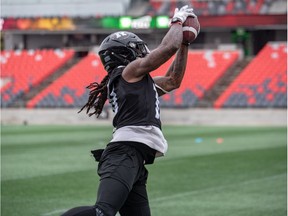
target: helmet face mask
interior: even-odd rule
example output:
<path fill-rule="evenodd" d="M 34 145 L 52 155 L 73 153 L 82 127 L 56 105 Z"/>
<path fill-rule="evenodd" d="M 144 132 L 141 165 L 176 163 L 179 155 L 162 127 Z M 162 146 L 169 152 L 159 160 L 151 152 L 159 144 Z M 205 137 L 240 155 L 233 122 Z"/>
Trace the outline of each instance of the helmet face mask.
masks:
<path fill-rule="evenodd" d="M 150 51 L 147 46 L 144 42 L 139 43 L 139 42 L 137 43 L 131 42 L 127 45 L 130 47 L 136 52 L 136 56 L 141 58 L 146 56 L 146 55 L 150 53 Z"/>
<path fill-rule="evenodd" d="M 98 53 L 103 64 L 105 68 L 108 73 L 116 67 L 121 65 L 125 66 L 139 57 L 142 58 L 149 54 L 150 52 L 145 42 L 141 40 L 138 36 L 133 33 L 129 32 L 122 31 L 120 32 L 116 32 L 110 35 L 104 39 L 100 46 Z"/>

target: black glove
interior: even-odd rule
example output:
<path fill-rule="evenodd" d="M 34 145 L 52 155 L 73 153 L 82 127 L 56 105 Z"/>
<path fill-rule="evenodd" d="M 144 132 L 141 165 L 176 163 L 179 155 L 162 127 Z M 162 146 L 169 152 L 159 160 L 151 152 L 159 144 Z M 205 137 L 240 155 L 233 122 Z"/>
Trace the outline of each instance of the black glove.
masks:
<path fill-rule="evenodd" d="M 105 149 L 95 149 L 97 150 L 92 150 L 91 153 L 92 153 L 94 158 L 95 158 L 95 161 L 99 162 L 101 157 L 104 150 Z"/>

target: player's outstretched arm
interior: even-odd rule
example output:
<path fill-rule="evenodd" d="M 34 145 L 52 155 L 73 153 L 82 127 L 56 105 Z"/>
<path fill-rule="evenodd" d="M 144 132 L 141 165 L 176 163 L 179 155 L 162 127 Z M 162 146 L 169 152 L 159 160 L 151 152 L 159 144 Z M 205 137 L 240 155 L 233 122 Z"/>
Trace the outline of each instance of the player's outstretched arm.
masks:
<path fill-rule="evenodd" d="M 136 82 L 142 79 L 144 75 L 151 72 L 159 67 L 168 60 L 176 53 L 180 46 L 182 42 L 182 26 L 178 24 L 173 24 L 170 29 L 163 39 L 161 44 L 153 51 L 143 58 L 139 58 L 127 65 L 122 74 L 122 76 L 126 81 L 131 82 Z"/>
<path fill-rule="evenodd" d="M 173 56 L 181 46 L 183 39 L 182 27 L 182 23 L 186 20 L 187 17 L 193 14 L 193 9 L 187 6 L 183 6 L 180 10 L 176 9 L 172 20 L 174 20 L 169 30 L 158 47 L 149 54 L 143 58 L 139 58 L 127 65 L 122 74 L 122 76 L 126 81 L 131 82 L 136 82 L 142 79 L 144 75 L 153 71 L 159 67 Z"/>
<path fill-rule="evenodd" d="M 187 61 L 188 55 L 188 46 L 183 44 L 182 44 L 180 49 L 179 49 L 173 62 L 169 68 L 165 76 L 158 76 L 153 78 L 156 85 L 157 87 L 159 97 L 160 96 L 171 91 L 176 89 L 179 88 L 183 79 L 186 68 Z"/>

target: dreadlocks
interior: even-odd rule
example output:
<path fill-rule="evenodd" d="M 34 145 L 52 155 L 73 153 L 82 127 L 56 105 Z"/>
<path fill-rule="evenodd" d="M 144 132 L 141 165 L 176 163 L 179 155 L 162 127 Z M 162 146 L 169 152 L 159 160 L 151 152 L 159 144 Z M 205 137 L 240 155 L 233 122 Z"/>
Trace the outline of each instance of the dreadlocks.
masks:
<path fill-rule="evenodd" d="M 77 112 L 79 113 L 85 108 L 87 108 L 86 113 L 87 115 L 88 113 L 89 117 L 95 114 L 97 117 L 98 118 L 102 111 L 104 105 L 107 99 L 107 86 L 109 79 L 109 75 L 106 75 L 103 79 L 100 84 L 96 82 L 91 83 L 90 85 L 85 88 L 90 89 L 89 97 L 87 103 Z M 91 113 L 89 113 L 89 112 L 92 107 L 94 107 L 95 111 Z"/>

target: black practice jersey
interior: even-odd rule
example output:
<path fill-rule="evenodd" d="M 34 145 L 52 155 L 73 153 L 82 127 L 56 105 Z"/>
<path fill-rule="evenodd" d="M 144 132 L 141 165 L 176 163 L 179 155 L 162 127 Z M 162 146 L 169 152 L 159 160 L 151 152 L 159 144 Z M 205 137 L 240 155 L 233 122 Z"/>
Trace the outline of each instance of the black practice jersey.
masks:
<path fill-rule="evenodd" d="M 161 129 L 160 113 L 158 96 L 155 84 L 152 78 L 149 74 L 145 75 L 142 80 L 134 83 L 129 83 L 123 79 L 121 75 L 125 67 L 117 67 L 113 72 L 108 85 L 108 93 L 109 101 L 112 106 L 115 116 L 113 120 L 113 125 L 116 129 L 126 126 L 146 126 L 150 125 L 155 126 Z"/>

